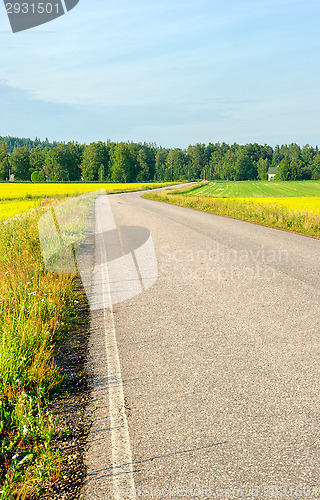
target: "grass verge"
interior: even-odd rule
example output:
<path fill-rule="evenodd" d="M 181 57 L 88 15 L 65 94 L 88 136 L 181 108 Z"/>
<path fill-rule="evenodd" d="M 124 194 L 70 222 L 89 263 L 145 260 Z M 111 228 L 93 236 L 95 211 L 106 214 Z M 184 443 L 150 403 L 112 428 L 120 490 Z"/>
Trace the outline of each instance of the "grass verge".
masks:
<path fill-rule="evenodd" d="M 1 316 L 0 337 L 0 436 L 1 440 L 0 461 L 0 496 L 1 500 L 33 498 L 37 497 L 45 484 L 53 483 L 61 476 L 62 460 L 60 455 L 51 445 L 56 436 L 56 418 L 45 409 L 51 397 L 60 387 L 62 376 L 54 360 L 55 345 L 72 325 L 76 314 L 74 276 L 65 274 L 54 274 L 47 271 L 43 264 L 38 236 L 37 223 L 44 209 L 38 209 L 0 224 L 0 312 Z"/>
<path fill-rule="evenodd" d="M 182 193 L 171 191 L 160 191 L 145 194 L 144 197 L 152 200 L 165 202 L 214 214 L 229 217 L 280 229 L 320 238 L 320 216 L 316 213 L 300 209 L 290 209 L 278 202 L 260 204 L 258 199 L 253 200 L 232 198 L 224 198 L 190 195 L 186 192 Z"/>

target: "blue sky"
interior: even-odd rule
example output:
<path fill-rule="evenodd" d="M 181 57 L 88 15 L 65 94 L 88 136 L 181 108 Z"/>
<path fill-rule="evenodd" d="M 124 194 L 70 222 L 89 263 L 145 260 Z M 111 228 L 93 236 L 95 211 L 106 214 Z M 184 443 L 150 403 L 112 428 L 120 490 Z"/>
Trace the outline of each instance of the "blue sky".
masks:
<path fill-rule="evenodd" d="M 160 0 L 116 0 L 80 0 L 79 4 L 67 14 L 45 25 L 20 33 L 12 34 L 3 3 L 0 4 L 0 37 L 1 49 L 0 72 L 0 134 L 44 139 L 86 142 L 109 139 L 154 142 L 165 147 L 186 147 L 197 142 L 259 143 L 272 145 L 295 142 L 299 144 L 320 145 L 320 4 L 319 0 Z"/>

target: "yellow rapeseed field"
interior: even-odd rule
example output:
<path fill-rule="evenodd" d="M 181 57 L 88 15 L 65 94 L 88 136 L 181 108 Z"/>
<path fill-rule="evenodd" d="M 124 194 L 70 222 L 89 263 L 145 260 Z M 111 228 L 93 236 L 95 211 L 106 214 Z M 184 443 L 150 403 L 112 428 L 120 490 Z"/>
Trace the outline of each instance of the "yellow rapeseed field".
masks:
<path fill-rule="evenodd" d="M 7 183 L 0 183 L 0 221 L 6 220 L 23 213 L 41 204 L 47 204 L 49 199 L 62 198 L 65 196 L 73 196 L 103 189 L 108 193 L 124 192 L 150 189 L 168 185 L 173 183 L 85 183 L 81 182 L 77 183 Z"/>
<path fill-rule="evenodd" d="M 237 198 L 238 201 L 251 202 L 261 206 L 267 206 L 274 205 L 280 206 L 286 208 L 291 211 L 301 211 L 320 215 L 320 197 L 268 197 L 266 198 Z"/>
<path fill-rule="evenodd" d="M 17 215 L 25 212 L 31 209 L 35 208 L 36 204 L 37 204 L 35 200 L 15 200 L 11 201 L 0 201 L 0 221 L 6 220 L 11 218 Z"/>
<path fill-rule="evenodd" d="M 106 189 L 107 193 L 113 192 L 113 193 L 148 189 L 169 185 L 170 183 L 115 183 L 84 183 L 82 182 L 76 183 L 10 183 L 0 183 L 0 200 L 31 198 L 62 197 L 60 196 L 81 194 L 102 189 Z"/>

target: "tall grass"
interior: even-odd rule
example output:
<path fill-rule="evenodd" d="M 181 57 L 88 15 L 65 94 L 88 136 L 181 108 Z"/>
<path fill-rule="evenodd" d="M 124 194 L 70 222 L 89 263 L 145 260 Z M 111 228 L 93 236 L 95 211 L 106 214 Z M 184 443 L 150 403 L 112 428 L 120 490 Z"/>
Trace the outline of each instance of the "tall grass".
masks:
<path fill-rule="evenodd" d="M 55 421 L 44 410 L 51 394 L 58 389 L 62 377 L 54 361 L 54 349 L 56 341 L 60 338 L 75 314 L 73 275 L 54 274 L 47 271 L 43 264 L 37 230 L 37 222 L 44 209 L 39 208 L 33 212 L 0 224 L 0 313 L 1 317 L 0 334 L 0 436 L 1 440 L 0 461 L 0 490 L 2 499 L 26 498 L 37 495 L 43 483 L 53 481 L 60 474 L 61 458 L 49 447 L 55 431 Z"/>

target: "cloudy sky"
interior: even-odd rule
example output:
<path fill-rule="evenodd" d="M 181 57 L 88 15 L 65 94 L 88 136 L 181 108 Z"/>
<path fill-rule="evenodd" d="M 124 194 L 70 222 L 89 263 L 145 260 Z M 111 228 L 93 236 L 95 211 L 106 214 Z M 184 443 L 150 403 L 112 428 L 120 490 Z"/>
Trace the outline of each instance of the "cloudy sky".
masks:
<path fill-rule="evenodd" d="M 21 33 L 12 34 L 3 1 L 0 5 L 0 135 L 83 142 L 109 139 L 154 142 L 165 147 L 185 147 L 196 142 L 265 143 L 272 145 L 295 142 L 299 144 L 320 145 L 320 0 L 173 0 L 80 0 L 79 4 L 67 14 L 49 23 Z"/>

